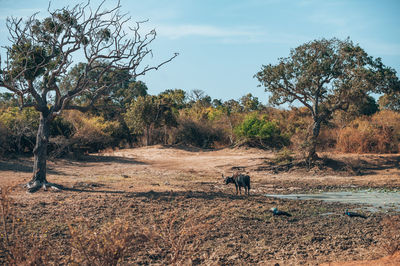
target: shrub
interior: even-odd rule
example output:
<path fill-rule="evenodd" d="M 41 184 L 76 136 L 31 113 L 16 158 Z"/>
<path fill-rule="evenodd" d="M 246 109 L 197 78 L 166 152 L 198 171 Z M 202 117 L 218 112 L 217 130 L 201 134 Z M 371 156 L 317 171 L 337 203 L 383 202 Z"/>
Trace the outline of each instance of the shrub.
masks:
<path fill-rule="evenodd" d="M 285 147 L 277 153 L 275 158 L 274 160 L 276 164 L 286 164 L 290 163 L 294 160 L 293 156 L 293 152 L 286 147 Z"/>
<path fill-rule="evenodd" d="M 180 119 L 178 128 L 172 133 L 173 143 L 178 143 L 188 145 L 192 145 L 196 147 L 205 148 L 210 148 L 214 147 L 215 142 L 222 141 L 224 140 L 226 135 L 222 129 L 214 126 L 207 121 L 195 121 L 191 119 Z"/>
<path fill-rule="evenodd" d="M 199 258 L 201 255 L 199 251 L 199 248 L 204 241 L 213 224 L 213 227 L 218 227 L 217 222 L 214 217 L 220 217 L 213 211 L 206 213 L 202 210 L 197 210 L 184 213 L 178 209 L 169 211 L 162 215 L 160 221 L 153 221 L 153 230 L 154 234 L 151 241 L 151 248 L 157 250 L 162 259 L 163 265 L 192 265 L 194 260 Z"/>
<path fill-rule="evenodd" d="M 7 152 L 11 151 L 10 141 L 9 143 L 8 138 L 9 133 L 7 128 L 6 127 L 6 126 L 1 123 L 0 124 L 0 156 L 4 156 Z"/>
<path fill-rule="evenodd" d="M 135 248 L 139 245 L 143 244 L 149 240 L 150 233 L 146 233 L 141 229 L 132 227 L 128 222 L 121 219 L 117 219 L 112 222 L 106 223 L 99 229 L 91 229 L 91 224 L 86 221 L 79 221 L 76 226 L 70 226 L 71 242 L 72 251 L 71 254 L 71 261 L 80 265 L 117 265 L 127 254 L 131 246 Z"/>
<path fill-rule="evenodd" d="M 1 111 L 0 118 L 0 130 L 3 135 L 0 140 L 1 150 L 5 153 L 19 153 L 32 151 L 35 144 L 36 133 L 38 128 L 39 120 L 39 113 L 32 108 L 27 108 L 20 110 L 16 107 L 10 107 Z"/>
<path fill-rule="evenodd" d="M 350 123 L 349 125 L 338 132 L 338 138 L 336 148 L 337 150 L 342 152 L 365 153 L 394 153 L 399 152 L 400 136 L 400 114 L 392 111 L 382 111 L 370 117 L 365 117 L 359 118 Z"/>
<path fill-rule="evenodd" d="M 103 117 L 97 116 L 90 116 L 77 111 L 71 111 L 65 113 L 65 118 L 72 124 L 73 128 L 73 133 L 69 141 L 72 147 L 70 147 L 73 151 L 77 152 L 96 152 L 100 150 L 114 145 L 116 140 L 112 137 L 120 128 L 120 123 L 116 121 L 106 121 Z"/>
<path fill-rule="evenodd" d="M 164 129 L 177 126 L 176 116 L 176 112 L 173 107 L 173 104 L 170 99 L 147 95 L 148 96 L 140 97 L 132 101 L 124 116 L 125 122 L 134 136 L 144 136 L 144 142 L 146 146 L 153 143 L 153 135 L 157 135 L 158 132 L 154 132 L 163 127 Z"/>
<path fill-rule="evenodd" d="M 255 113 L 246 117 L 242 123 L 237 126 L 234 130 L 237 138 L 241 144 L 246 144 L 250 146 L 273 147 L 280 147 L 285 146 L 289 144 L 289 139 L 287 135 L 281 134 L 281 130 L 279 129 L 278 124 L 274 121 L 267 121 L 265 117 L 260 119 Z"/>

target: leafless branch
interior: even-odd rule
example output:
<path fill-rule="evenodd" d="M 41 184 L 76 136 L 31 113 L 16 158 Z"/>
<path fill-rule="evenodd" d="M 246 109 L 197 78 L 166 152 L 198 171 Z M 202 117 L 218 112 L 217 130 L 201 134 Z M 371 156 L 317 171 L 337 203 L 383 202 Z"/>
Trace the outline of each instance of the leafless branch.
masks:
<path fill-rule="evenodd" d="M 121 13 L 121 6 L 119 0 L 114 7 L 108 10 L 104 9 L 104 0 L 96 9 L 91 9 L 90 1 L 70 7 L 52 10 L 50 2 L 47 11 L 50 16 L 41 20 L 36 18 L 36 13 L 25 20 L 11 17 L 7 19 L 7 26 L 13 47 L 6 47 L 7 57 L 3 68 L 0 64 L 1 69 L 0 86 L 6 88 L 20 97 L 22 106 L 25 98 L 32 95 L 37 109 L 46 108 L 50 105 L 50 112 L 58 113 L 64 109 L 86 109 L 111 87 L 122 81 L 110 79 L 111 74 L 120 71 L 125 71 L 130 74 L 130 78 L 134 79 L 152 70 L 157 70 L 162 66 L 172 61 L 178 54 L 176 53 L 166 60 L 152 66 L 143 64 L 145 59 L 152 56 L 150 45 L 156 38 L 155 29 L 145 34 L 141 34 L 141 25 L 147 21 L 136 22 L 134 28 L 128 25 L 131 20 L 127 13 Z M 68 76 L 72 67 L 80 56 L 83 57 L 85 66 L 69 87 L 60 87 L 62 80 Z M 91 99 L 88 106 L 80 107 L 73 105 L 73 99 L 90 93 Z M 54 96 L 54 101 L 50 103 L 48 97 L 49 93 Z"/>

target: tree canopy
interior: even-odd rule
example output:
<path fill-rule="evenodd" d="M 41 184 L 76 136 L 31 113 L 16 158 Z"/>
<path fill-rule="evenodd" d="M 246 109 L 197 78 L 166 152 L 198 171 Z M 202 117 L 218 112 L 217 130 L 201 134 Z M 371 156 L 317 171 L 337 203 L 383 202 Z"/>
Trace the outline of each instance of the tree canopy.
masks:
<path fill-rule="evenodd" d="M 261 70 L 255 76 L 266 91 L 271 93 L 269 100 L 270 104 L 279 105 L 286 103 L 293 104 L 296 100 L 309 109 L 313 118 L 313 131 L 309 140 L 309 146 L 308 159 L 316 158 L 316 142 L 319 134 L 321 122 L 329 117 L 335 110 L 346 110 L 350 103 L 361 97 L 365 97 L 370 92 L 387 92 L 398 88 L 399 82 L 395 70 L 384 65 L 380 58 L 375 59 L 367 54 L 361 47 L 348 39 L 344 40 L 335 39 L 323 39 L 311 41 L 291 50 L 289 56 L 285 58 L 280 58 L 277 64 L 264 65 Z"/>

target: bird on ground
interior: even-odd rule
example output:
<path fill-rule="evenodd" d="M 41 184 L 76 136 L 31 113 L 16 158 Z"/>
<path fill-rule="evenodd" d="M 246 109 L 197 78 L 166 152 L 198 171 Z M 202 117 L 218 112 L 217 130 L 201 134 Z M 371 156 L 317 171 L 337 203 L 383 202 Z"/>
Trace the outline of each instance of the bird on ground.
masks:
<path fill-rule="evenodd" d="M 346 215 L 350 217 L 359 217 L 364 219 L 368 218 L 367 217 L 361 214 L 353 212 L 351 212 L 347 210 L 345 211 L 345 215 Z"/>
<path fill-rule="evenodd" d="M 275 207 L 271 208 L 270 211 L 274 214 L 272 215 L 283 216 L 287 216 L 289 217 L 293 216 L 289 213 L 284 211 L 281 211 L 279 210 Z"/>

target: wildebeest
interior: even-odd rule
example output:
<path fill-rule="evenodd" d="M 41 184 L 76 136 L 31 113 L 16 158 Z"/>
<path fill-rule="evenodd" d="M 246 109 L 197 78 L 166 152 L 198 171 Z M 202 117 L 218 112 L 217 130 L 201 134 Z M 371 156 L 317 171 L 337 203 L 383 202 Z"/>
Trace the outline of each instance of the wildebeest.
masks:
<path fill-rule="evenodd" d="M 234 183 L 236 188 L 236 194 L 240 193 L 241 195 L 241 187 L 244 187 L 245 189 L 245 194 L 249 195 L 250 187 L 250 177 L 249 175 L 239 174 L 237 173 L 231 176 L 227 176 L 226 179 L 222 173 L 222 177 L 224 180 L 225 184 Z"/>

